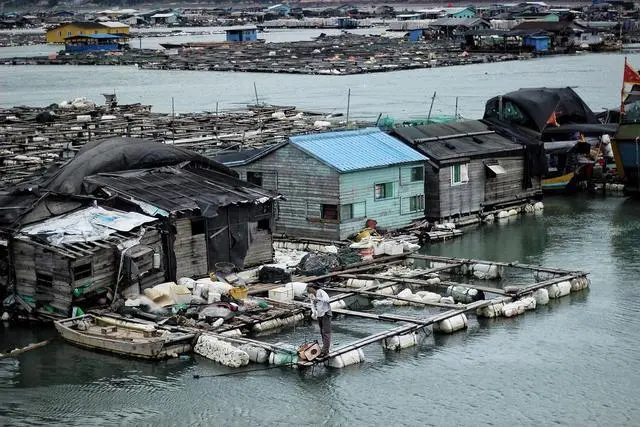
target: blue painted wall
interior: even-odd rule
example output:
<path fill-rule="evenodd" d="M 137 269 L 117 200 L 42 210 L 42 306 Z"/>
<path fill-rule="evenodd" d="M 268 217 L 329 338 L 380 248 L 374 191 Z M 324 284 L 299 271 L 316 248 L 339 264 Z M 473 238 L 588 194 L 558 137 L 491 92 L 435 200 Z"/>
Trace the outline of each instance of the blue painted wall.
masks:
<path fill-rule="evenodd" d="M 411 181 L 411 168 L 416 167 L 425 167 L 421 161 L 404 165 L 340 174 L 340 194 L 339 198 L 341 206 L 353 204 L 353 219 L 341 219 L 340 230 L 340 238 L 344 239 L 364 228 L 366 219 L 371 218 L 377 220 L 379 228 L 396 229 L 409 225 L 414 219 L 424 218 L 424 209 L 410 211 L 410 197 L 421 195 L 424 201 L 424 180 Z M 393 197 L 375 200 L 375 184 L 392 183 L 393 187 Z"/>
<path fill-rule="evenodd" d="M 544 36 L 528 36 L 524 38 L 524 46 L 533 46 L 534 50 L 540 52 L 549 50 L 550 44 L 550 37 Z"/>
<path fill-rule="evenodd" d="M 247 30 L 227 30 L 226 36 L 226 40 L 230 42 L 240 42 L 255 41 L 258 39 L 257 34 L 257 29 L 251 29 Z"/>

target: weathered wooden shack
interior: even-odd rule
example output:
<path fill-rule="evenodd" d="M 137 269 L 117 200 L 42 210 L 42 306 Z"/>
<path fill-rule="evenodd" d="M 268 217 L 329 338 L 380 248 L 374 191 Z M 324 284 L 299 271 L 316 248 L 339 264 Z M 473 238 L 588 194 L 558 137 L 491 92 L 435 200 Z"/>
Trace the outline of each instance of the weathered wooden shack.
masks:
<path fill-rule="evenodd" d="M 136 286 L 142 289 L 167 280 L 204 275 L 215 270 L 218 262 L 233 262 L 238 268 L 272 261 L 273 202 L 278 197 L 269 191 L 240 180 L 234 171 L 188 150 L 138 139 L 115 138 L 85 145 L 71 161 L 33 181 L 0 191 L 0 253 L 3 257 L 0 272 L 7 277 L 5 291 L 30 299 L 37 310 L 46 307 L 60 313 L 68 310 L 72 302 L 106 291 Z"/>
<path fill-rule="evenodd" d="M 496 133 L 486 124 L 480 121 L 465 121 L 452 123 L 410 127 L 402 127 L 394 129 L 393 134 L 421 152 L 429 158 L 425 173 L 425 215 L 429 220 L 452 220 L 522 203 L 541 194 L 541 176 L 529 176 L 524 147 Z"/>
<path fill-rule="evenodd" d="M 133 212 L 125 212 L 97 206 L 89 206 L 24 226 L 9 237 L 8 248 L 15 279 L 15 293 L 34 308 L 39 307 L 54 313 L 66 315 L 74 302 L 81 302 L 88 297 L 104 294 L 113 290 L 117 282 L 124 288 L 135 285 L 143 289 L 161 282 L 165 279 L 162 238 L 158 222 L 155 218 Z"/>
<path fill-rule="evenodd" d="M 291 137 L 290 142 L 264 149 L 225 155 L 220 157 L 219 161 L 237 171 L 242 179 L 282 194 L 286 200 L 279 201 L 276 217 L 276 232 L 292 237 L 343 239 L 362 229 L 368 218 L 375 219 L 380 227 L 388 229 L 400 228 L 423 216 L 424 206 L 424 186 L 423 181 L 425 157 L 400 141 L 376 128 L 368 128 L 358 130 L 322 133 Z"/>
<path fill-rule="evenodd" d="M 239 268 L 270 262 L 273 258 L 272 238 L 274 194 L 257 186 L 249 184 L 220 171 L 187 163 L 168 167 L 98 174 L 84 178 L 87 183 L 97 187 L 106 195 L 117 195 L 121 207 L 137 205 L 141 210 L 156 217 L 163 222 L 166 233 L 167 271 L 168 278 L 174 280 L 181 277 L 200 277 L 215 270 L 218 263 L 230 262 Z"/>

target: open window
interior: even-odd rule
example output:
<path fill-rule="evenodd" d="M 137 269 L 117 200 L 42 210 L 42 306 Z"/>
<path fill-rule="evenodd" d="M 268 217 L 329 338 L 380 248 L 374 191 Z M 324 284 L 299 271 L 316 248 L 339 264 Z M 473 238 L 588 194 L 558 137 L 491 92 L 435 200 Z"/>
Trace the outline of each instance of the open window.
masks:
<path fill-rule="evenodd" d="M 375 184 L 374 197 L 375 200 L 381 200 L 391 198 L 394 196 L 393 191 L 393 183 L 391 182 L 385 183 Z"/>
<path fill-rule="evenodd" d="M 196 219 L 192 219 L 191 222 L 191 232 L 192 236 L 204 234 L 206 229 L 205 222 L 204 218 L 198 218 Z"/>
<path fill-rule="evenodd" d="M 262 187 L 263 185 L 263 174 L 260 172 L 256 172 L 248 171 L 247 174 L 247 180 L 248 182 L 256 185 Z"/>
<path fill-rule="evenodd" d="M 92 275 L 92 266 L 91 262 L 87 262 L 89 263 L 80 264 L 73 267 L 73 275 L 74 281 L 75 281 L 91 277 Z"/>
<path fill-rule="evenodd" d="M 335 205 L 323 204 L 321 207 L 321 217 L 322 219 L 331 220 L 339 220 L 338 207 L 339 206 Z"/>
<path fill-rule="evenodd" d="M 424 179 L 424 167 L 422 166 L 418 166 L 416 167 L 412 167 L 411 170 L 411 182 L 416 182 L 423 181 Z"/>

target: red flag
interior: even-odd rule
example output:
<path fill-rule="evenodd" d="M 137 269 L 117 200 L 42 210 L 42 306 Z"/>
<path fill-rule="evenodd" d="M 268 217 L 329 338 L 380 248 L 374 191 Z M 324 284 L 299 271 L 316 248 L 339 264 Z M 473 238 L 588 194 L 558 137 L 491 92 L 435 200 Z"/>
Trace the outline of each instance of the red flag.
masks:
<path fill-rule="evenodd" d="M 625 60 L 624 73 L 623 78 L 623 82 L 626 84 L 640 84 L 640 74 L 631 67 Z"/>

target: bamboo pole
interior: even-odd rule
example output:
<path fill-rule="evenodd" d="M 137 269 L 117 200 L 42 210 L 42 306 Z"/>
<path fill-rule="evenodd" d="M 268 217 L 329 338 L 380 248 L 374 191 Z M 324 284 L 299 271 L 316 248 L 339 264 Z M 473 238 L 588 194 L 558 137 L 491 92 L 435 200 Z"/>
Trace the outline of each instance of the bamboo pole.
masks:
<path fill-rule="evenodd" d="M 53 341 L 53 339 L 49 339 L 47 340 L 30 344 L 24 347 L 15 349 L 7 353 L 0 353 L 0 360 L 8 358 L 14 358 L 19 355 L 23 353 L 43 347 L 47 345 Z"/>

